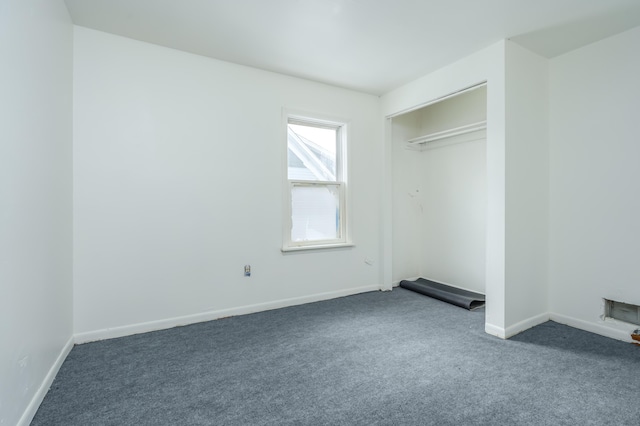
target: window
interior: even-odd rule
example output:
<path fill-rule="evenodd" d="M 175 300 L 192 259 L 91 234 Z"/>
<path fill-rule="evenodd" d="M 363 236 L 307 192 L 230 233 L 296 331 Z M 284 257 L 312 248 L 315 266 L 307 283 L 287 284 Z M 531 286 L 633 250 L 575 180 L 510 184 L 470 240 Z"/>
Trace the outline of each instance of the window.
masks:
<path fill-rule="evenodd" d="M 288 115 L 287 120 L 287 163 L 286 216 L 284 226 L 283 251 L 310 248 L 317 248 L 348 244 L 347 234 L 345 189 L 346 181 L 346 149 L 347 125 L 343 122 L 327 121 L 306 117 Z"/>

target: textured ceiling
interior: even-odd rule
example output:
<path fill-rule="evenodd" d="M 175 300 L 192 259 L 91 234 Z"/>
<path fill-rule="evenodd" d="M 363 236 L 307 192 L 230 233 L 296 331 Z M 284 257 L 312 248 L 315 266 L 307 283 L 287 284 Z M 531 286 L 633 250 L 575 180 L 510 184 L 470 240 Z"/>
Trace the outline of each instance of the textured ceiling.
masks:
<path fill-rule="evenodd" d="M 379 95 L 505 38 L 510 39 L 546 57 L 553 57 L 603 38 L 640 25 L 640 1 L 635 0 L 65 0 L 75 24 L 201 55 Z"/>

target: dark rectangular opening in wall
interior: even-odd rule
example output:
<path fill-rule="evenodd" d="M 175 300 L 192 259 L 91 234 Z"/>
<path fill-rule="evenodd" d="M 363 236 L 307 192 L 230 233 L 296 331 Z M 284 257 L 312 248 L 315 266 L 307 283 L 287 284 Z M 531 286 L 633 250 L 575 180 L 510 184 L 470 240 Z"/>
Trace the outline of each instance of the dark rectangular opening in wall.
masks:
<path fill-rule="evenodd" d="M 605 299 L 605 318 L 611 318 L 633 324 L 640 325 L 640 306 L 611 300 Z"/>

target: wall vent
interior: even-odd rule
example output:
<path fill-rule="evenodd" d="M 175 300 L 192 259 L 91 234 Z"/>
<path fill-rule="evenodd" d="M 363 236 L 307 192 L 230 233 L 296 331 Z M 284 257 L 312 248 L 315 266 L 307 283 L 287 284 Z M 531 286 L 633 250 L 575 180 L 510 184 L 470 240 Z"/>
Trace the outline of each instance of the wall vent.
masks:
<path fill-rule="evenodd" d="M 640 326 L 640 306 L 616 301 L 605 299 L 605 318 L 611 318 Z"/>

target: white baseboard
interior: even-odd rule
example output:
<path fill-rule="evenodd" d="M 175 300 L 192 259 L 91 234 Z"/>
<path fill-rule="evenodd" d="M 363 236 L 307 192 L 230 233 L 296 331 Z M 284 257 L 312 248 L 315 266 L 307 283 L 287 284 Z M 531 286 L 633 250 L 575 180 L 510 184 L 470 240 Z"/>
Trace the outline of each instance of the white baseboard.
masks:
<path fill-rule="evenodd" d="M 31 422 L 42 402 L 55 378 L 60 368 L 73 347 L 74 342 L 74 338 L 71 336 L 64 346 L 31 400 L 17 424 L 19 426 L 28 426 Z"/>
<path fill-rule="evenodd" d="M 549 320 L 575 328 L 607 337 L 627 342 L 633 342 L 630 335 L 636 326 L 626 324 L 613 320 L 601 320 L 597 323 L 585 321 L 564 315 L 555 313 L 544 313 L 519 322 L 505 329 L 489 323 L 485 323 L 485 332 L 503 339 L 507 339 L 519 333 Z"/>
<path fill-rule="evenodd" d="M 504 328 L 489 323 L 485 323 L 485 333 L 498 337 L 502 339 L 506 339 L 506 332 Z"/>
<path fill-rule="evenodd" d="M 401 281 L 405 280 L 410 281 L 415 281 L 421 277 L 414 277 L 412 278 L 406 278 L 399 280 L 393 281 L 392 283 L 392 287 L 398 287 Z"/>
<path fill-rule="evenodd" d="M 550 320 L 550 314 L 547 312 L 541 314 L 528 318 L 510 326 L 505 329 L 505 335 L 507 339 L 521 332 L 533 327 L 541 324 Z"/>
<path fill-rule="evenodd" d="M 436 283 L 447 285 L 447 286 L 466 291 L 468 291 L 476 293 L 485 294 L 485 291 L 480 291 L 471 289 L 457 285 L 446 282 L 441 280 L 433 279 L 427 276 L 423 275 L 420 278 L 423 278 L 427 280 L 432 281 Z M 419 278 L 416 278 L 413 280 L 417 280 Z"/>
<path fill-rule="evenodd" d="M 504 339 L 507 339 L 516 335 L 523 331 L 543 323 L 550 319 L 550 313 L 543 313 L 538 315 L 528 318 L 506 328 L 500 327 L 489 323 L 485 323 L 485 333 Z"/>
<path fill-rule="evenodd" d="M 120 337 L 165 329 L 227 317 L 248 314 L 291 306 L 331 299 L 372 291 L 378 291 L 382 289 L 379 285 L 374 285 L 322 293 L 306 296 L 286 299 L 234 308 L 206 312 L 135 324 L 75 334 L 75 343 L 79 344 L 94 341 Z"/>
<path fill-rule="evenodd" d="M 618 321 L 612 320 L 600 320 L 596 323 L 586 321 L 556 313 L 550 313 L 550 320 L 579 329 L 607 337 L 627 342 L 633 342 L 630 335 L 633 330 L 638 327 L 631 325 L 622 324 Z"/>

